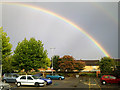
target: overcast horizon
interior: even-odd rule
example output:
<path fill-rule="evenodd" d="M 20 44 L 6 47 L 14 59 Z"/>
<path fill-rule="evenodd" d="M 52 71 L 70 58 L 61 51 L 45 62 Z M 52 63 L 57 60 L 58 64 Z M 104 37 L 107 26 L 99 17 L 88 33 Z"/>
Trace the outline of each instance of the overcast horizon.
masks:
<path fill-rule="evenodd" d="M 41 40 L 44 44 L 44 48 L 48 51 L 48 55 L 49 59 L 52 55 L 58 55 L 61 57 L 65 55 L 71 55 L 76 59 L 78 60 L 83 59 L 91 59 L 95 60 L 105 56 L 100 50 L 89 38 L 69 24 L 51 15 L 41 12 L 41 11 L 23 7 L 15 5 L 9 5 L 5 4 L 3 5 L 2 6 L 2 25 L 4 30 L 10 38 L 10 42 L 13 46 L 12 50 L 15 50 L 16 47 L 18 42 L 24 40 L 25 36 L 28 40 L 32 37 L 33 37 L 37 40 Z M 117 2 L 111 3 L 107 2 L 101 3 L 103 2 L 96 3 L 70 2 L 38 2 L 34 3 L 30 2 L 32 3 L 24 3 L 26 4 L 36 6 L 53 12 L 61 16 L 66 18 L 85 30 L 88 33 L 96 40 L 100 43 L 103 48 L 109 53 L 112 58 L 118 58 L 118 7 L 118 3 Z M 52 52 L 53 51 L 49 48 L 54 48 L 56 49 Z"/>

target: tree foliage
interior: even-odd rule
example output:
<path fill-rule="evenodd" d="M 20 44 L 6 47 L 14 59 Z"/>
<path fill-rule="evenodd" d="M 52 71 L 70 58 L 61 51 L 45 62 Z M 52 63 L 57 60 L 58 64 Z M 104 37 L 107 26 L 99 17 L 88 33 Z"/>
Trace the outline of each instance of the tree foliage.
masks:
<path fill-rule="evenodd" d="M 63 56 L 61 59 L 60 57 L 61 60 L 59 62 L 59 66 L 62 71 L 65 71 L 70 72 L 74 70 L 82 70 L 85 65 L 85 63 L 80 61 L 75 60 L 72 56 L 67 55 Z"/>
<path fill-rule="evenodd" d="M 102 73 L 105 74 L 111 74 L 115 68 L 115 63 L 114 59 L 113 59 L 109 57 L 105 57 L 101 58 L 101 59 L 99 63 L 99 67 Z"/>
<path fill-rule="evenodd" d="M 11 50 L 12 52 L 11 47 L 12 49 L 12 45 L 13 44 L 9 43 L 10 39 L 7 35 L 7 33 L 5 32 L 3 32 L 3 28 L 1 26 L 0 31 L 0 58 L 2 61 L 1 60 L 2 64 L 2 72 L 4 73 L 5 72 L 9 72 L 10 69 L 10 72 L 13 71 L 13 67 L 11 61 L 12 63 L 12 57 L 10 56 L 11 54 Z M 1 56 L 1 54 L 2 54 L 2 55 Z"/>
<path fill-rule="evenodd" d="M 41 68 L 48 68 L 46 67 L 50 66 L 51 63 L 49 58 L 47 56 L 47 50 L 44 50 L 44 48 L 42 43 L 43 42 L 39 40 L 37 41 L 36 42 L 35 38 L 30 38 L 29 42 L 26 38 L 21 42 L 19 42 L 14 52 L 15 65 L 17 65 L 19 70 L 24 69 L 25 69 L 26 72 L 32 69 L 38 70 L 36 69 Z"/>
<path fill-rule="evenodd" d="M 2 61 L 3 65 L 2 63 L 3 67 L 2 65 L 3 69 L 3 73 L 9 73 L 14 72 L 15 68 L 14 64 L 13 66 L 14 60 L 12 57 L 13 56 L 9 56 L 7 57 Z"/>
<path fill-rule="evenodd" d="M 0 27 L 0 31 L 2 34 L 2 59 L 5 60 L 3 59 L 10 55 L 12 50 L 11 51 L 12 45 L 12 44 L 8 42 L 11 40 L 9 39 L 11 38 L 7 37 L 7 33 L 2 31 L 4 30 L 1 28 Z"/>
<path fill-rule="evenodd" d="M 74 65 L 75 70 L 79 70 L 79 71 L 84 69 L 85 65 L 85 62 L 84 62 L 80 60 L 76 61 L 78 60 L 73 61 L 75 62 L 75 67 Z"/>
<path fill-rule="evenodd" d="M 59 62 L 57 62 L 61 60 L 58 58 L 61 58 L 57 55 L 55 55 L 55 57 L 54 55 L 52 59 L 53 61 L 53 69 L 57 71 L 59 68 Z"/>

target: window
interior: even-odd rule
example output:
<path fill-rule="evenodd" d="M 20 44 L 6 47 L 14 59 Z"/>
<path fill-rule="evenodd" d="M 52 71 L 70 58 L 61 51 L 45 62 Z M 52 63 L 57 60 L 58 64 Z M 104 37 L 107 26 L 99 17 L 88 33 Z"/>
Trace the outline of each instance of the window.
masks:
<path fill-rule="evenodd" d="M 16 74 L 12 76 L 15 77 L 16 77 L 16 78 L 20 76 Z"/>
<path fill-rule="evenodd" d="M 26 78 L 29 80 L 34 80 L 29 76 Z"/>
<path fill-rule="evenodd" d="M 39 79 L 39 77 L 35 76 L 31 76 L 35 79 Z"/>
<path fill-rule="evenodd" d="M 26 79 L 26 76 L 23 76 L 19 79 Z"/>
<path fill-rule="evenodd" d="M 116 77 L 112 76 L 110 76 L 110 79 L 116 79 Z"/>
<path fill-rule="evenodd" d="M 109 78 L 109 76 L 105 76 L 104 78 Z"/>

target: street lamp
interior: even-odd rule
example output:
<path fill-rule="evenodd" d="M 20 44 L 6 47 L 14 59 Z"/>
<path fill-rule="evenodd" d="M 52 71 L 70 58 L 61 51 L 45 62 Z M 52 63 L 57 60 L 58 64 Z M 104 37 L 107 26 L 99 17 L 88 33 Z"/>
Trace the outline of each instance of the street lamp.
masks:
<path fill-rule="evenodd" d="M 52 51 L 52 59 L 51 57 L 52 61 L 52 76 L 53 74 L 53 54 L 54 56 L 53 51 L 56 49 L 54 48 L 50 48 Z"/>

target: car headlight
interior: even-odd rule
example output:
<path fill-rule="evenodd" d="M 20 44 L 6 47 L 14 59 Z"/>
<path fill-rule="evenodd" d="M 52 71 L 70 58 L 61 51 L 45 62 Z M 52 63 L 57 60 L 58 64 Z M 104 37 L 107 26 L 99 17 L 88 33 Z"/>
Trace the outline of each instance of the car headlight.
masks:
<path fill-rule="evenodd" d="M 2 86 L 0 86 L 0 90 L 1 90 L 5 87 Z"/>
<path fill-rule="evenodd" d="M 65 77 L 60 77 L 63 78 Z"/>
<path fill-rule="evenodd" d="M 52 80 L 47 80 L 47 82 L 50 82 Z"/>

